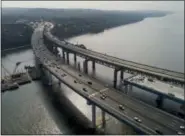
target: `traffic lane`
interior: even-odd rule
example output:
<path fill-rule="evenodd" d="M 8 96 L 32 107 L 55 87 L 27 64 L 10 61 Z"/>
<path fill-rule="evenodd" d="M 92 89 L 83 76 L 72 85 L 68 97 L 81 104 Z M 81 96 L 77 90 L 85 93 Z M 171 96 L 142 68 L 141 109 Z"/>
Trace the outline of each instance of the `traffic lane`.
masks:
<path fill-rule="evenodd" d="M 109 110 L 106 112 L 112 113 L 113 116 L 120 120 L 121 119 L 124 123 L 124 121 L 128 121 L 129 125 L 133 126 L 134 128 L 138 128 L 147 134 L 160 134 L 158 133 L 165 134 L 177 134 L 177 131 L 174 130 L 170 128 L 166 127 L 166 126 L 149 119 L 144 116 L 146 115 L 142 115 L 137 112 L 132 108 L 128 107 L 125 106 L 124 110 L 121 110 L 119 106 L 124 104 L 122 103 L 120 103 L 113 100 L 108 97 L 103 100 L 102 101 L 101 94 L 98 94 L 94 97 L 92 97 L 93 102 L 94 102 L 98 105 L 104 109 Z M 140 121 L 138 121 L 136 119 L 137 117 Z"/>
<path fill-rule="evenodd" d="M 106 87 L 104 86 L 98 82 L 94 79 L 90 78 L 90 76 L 85 75 L 85 74 L 74 69 L 67 65 L 64 64 L 60 66 L 64 69 L 62 70 L 66 70 L 66 72 L 70 72 L 68 73 L 79 79 L 82 83 L 87 85 L 98 91 L 103 89 Z"/>
<path fill-rule="evenodd" d="M 54 66 L 49 66 L 49 68 L 54 75 L 56 75 L 57 77 L 59 71 L 58 70 L 56 71 L 56 70 L 54 70 Z M 65 79 L 66 82 L 70 82 L 70 86 L 72 86 L 72 84 L 71 84 L 72 82 L 71 82 L 71 79 L 67 79 L 67 77 Z M 88 97 L 83 94 L 80 94 L 85 97 Z M 76 86 L 74 88 L 78 89 L 78 87 Z M 43 61 L 41 57 L 41 61 Z M 51 63 L 53 63 L 53 61 Z M 59 79 L 60 77 L 58 77 Z M 81 89 L 81 86 L 80 86 Z M 79 90 L 78 93 L 79 93 Z M 61 71 L 60 72 L 61 73 Z M 47 65 L 46 66 L 47 66 Z M 52 67 L 52 68 L 51 68 Z M 69 81 L 68 81 L 69 80 Z M 76 85 L 76 84 L 75 84 Z"/>
<path fill-rule="evenodd" d="M 129 110 L 127 111 L 128 115 L 133 115 L 133 119 L 135 116 L 142 119 L 142 120 L 145 119 L 145 121 L 142 123 L 146 122 L 152 119 L 151 119 L 146 120 L 145 117 L 142 117 L 140 114 L 138 114 L 138 111 L 136 113 L 135 110 L 133 110 L 133 107 L 132 110 L 130 110 L 130 113 Z M 173 133 L 166 133 L 166 132 L 169 132 L 168 128 L 167 131 L 165 132 L 166 127 L 165 128 L 162 128 L 163 132 L 165 132 L 166 134 L 173 134 Z M 155 124 L 153 123 L 154 126 L 151 127 L 155 127 L 156 129 L 160 129 L 161 127 L 158 128 L 156 127 L 157 126 L 156 123 Z M 108 104 L 111 104 L 108 102 Z M 150 124 L 151 124 L 151 121 L 150 121 Z M 99 95 L 98 93 L 97 95 Z M 129 109 L 129 107 L 127 107 Z M 152 122 L 154 121 L 152 120 Z M 92 98 L 93 99 L 93 97 Z M 134 115 L 136 115 L 134 116 Z M 99 97 L 100 97 L 100 96 Z M 110 100 L 111 100 L 111 99 Z M 107 101 L 106 101 L 107 102 Z M 115 102 L 115 101 L 114 101 Z M 118 104 L 117 104 L 118 105 Z M 134 105 L 134 104 L 133 104 Z M 132 111 L 132 112 L 131 112 Z M 139 115 L 140 115 L 140 116 Z M 144 115 L 145 116 L 145 115 Z M 148 123 L 149 124 L 149 123 Z M 145 129 L 146 129 L 146 128 Z"/>
<path fill-rule="evenodd" d="M 108 59 L 114 61 L 116 60 L 117 61 L 120 63 L 124 63 L 122 64 L 126 65 L 124 64 L 128 65 L 137 66 L 137 67 L 139 66 L 141 68 L 145 68 L 147 67 L 149 69 L 154 69 L 154 71 L 162 72 L 162 74 L 165 70 L 165 72 L 173 74 L 174 73 L 175 75 L 180 74 L 179 76 L 183 76 L 182 73 L 177 72 L 168 70 L 167 69 L 163 69 L 155 67 L 149 66 L 150 65 L 141 64 L 134 62 L 121 59 L 111 56 L 100 53 L 95 51 L 87 50 L 82 50 L 85 52 L 89 54 L 90 53 L 92 53 L 92 55 L 98 56 L 102 58 Z M 54 39 L 57 40 L 59 39 L 57 38 L 50 33 L 50 31 L 52 28 L 51 26 L 48 30 L 49 36 Z M 59 42 L 62 44 L 63 44 L 63 42 Z M 81 49 L 77 48 L 75 48 L 79 50 Z M 70 44 L 71 45 L 75 47 L 74 45 Z"/>
<path fill-rule="evenodd" d="M 128 68 L 132 68 L 132 69 L 136 67 L 137 67 L 137 70 L 142 70 L 142 69 L 151 71 L 153 74 L 160 73 L 158 74 L 163 74 L 162 76 L 168 75 L 169 76 L 175 76 L 177 78 L 184 78 L 184 77 L 183 73 L 179 73 L 177 72 L 171 71 L 164 69 L 159 68 L 146 65 L 133 62 L 124 60 L 110 56 L 107 56 L 103 54 L 95 52 L 88 50 L 84 50 L 80 49 L 77 47 L 73 45 L 68 45 L 67 49 L 68 48 L 70 48 L 70 49 L 75 51 L 76 50 L 77 51 L 83 54 L 85 53 L 85 55 L 89 56 L 90 54 L 94 56 L 94 57 L 98 57 L 98 58 L 100 61 L 103 57 L 104 59 L 103 61 L 107 62 L 107 60 L 109 60 L 117 65 L 127 65 Z M 51 38 L 52 42 L 54 40 L 55 43 L 59 43 L 58 44 L 66 47 L 63 42 L 62 42 L 57 39 L 55 39 Z M 75 50 L 73 49 L 75 48 Z M 73 47 L 70 47 L 71 46 Z"/>
<path fill-rule="evenodd" d="M 181 82 L 184 81 L 184 77 L 183 74 L 180 74 L 180 76 L 176 74 L 171 74 L 171 71 L 170 73 L 163 70 L 161 71 L 157 69 L 152 70 L 152 69 L 150 66 L 149 68 L 143 67 L 138 67 L 137 65 L 125 64 L 126 63 L 122 64 L 124 63 L 121 64 L 121 62 L 117 62 L 114 60 L 113 60 L 100 56 L 94 54 L 94 56 L 91 52 L 87 53 L 84 53 L 84 51 L 82 52 L 83 51 L 78 51 L 81 54 L 83 54 L 92 58 L 96 58 L 94 59 L 105 62 L 110 64 L 113 65 L 124 67 L 130 69 L 137 71 L 142 71 L 142 72 L 147 74 L 148 73 L 152 74 L 153 75 L 161 76 L 166 78 L 170 78 L 181 81 Z M 78 50 L 74 49 L 76 47 L 71 47 L 73 48 L 70 48 L 70 50 L 75 51 L 76 51 Z M 63 46 L 63 45 L 61 46 L 61 43 L 57 43 L 59 42 L 56 43 L 60 46 L 63 47 Z M 66 49 L 67 48 L 69 48 L 69 47 L 64 46 Z"/>
<path fill-rule="evenodd" d="M 77 78 L 72 77 L 71 75 L 66 72 L 62 71 L 64 70 L 62 69 L 59 67 L 58 67 L 56 62 L 54 61 L 56 60 L 49 61 L 49 58 L 47 61 L 44 59 L 48 59 L 45 57 L 51 56 L 49 55 L 50 53 L 48 52 L 48 55 L 43 57 L 42 54 L 38 54 L 41 55 L 40 59 L 41 63 L 42 61 L 43 63 L 46 68 L 63 82 L 65 81 L 67 85 L 68 84 L 69 86 L 78 85 L 73 88 L 77 87 L 75 88 L 82 88 L 80 89 L 84 91 L 82 92 L 85 92 L 85 94 L 91 95 L 96 92 L 93 90 L 95 89 L 91 89 L 89 86 L 85 85 Z M 85 89 L 85 90 L 83 89 L 84 87 Z M 60 76 L 59 74 L 60 72 Z"/>
<path fill-rule="evenodd" d="M 95 82 L 89 81 L 93 83 L 92 84 L 91 86 L 88 82 L 87 84 L 88 80 L 89 82 L 88 78 L 85 77 L 80 74 L 72 69 L 67 67 L 68 68 L 64 67 L 66 68 L 62 67 L 65 65 L 61 65 L 60 63 L 60 65 L 56 62 L 57 65 L 53 68 L 56 68 L 56 70 L 61 70 L 70 75 L 70 76 L 75 78 L 78 83 L 86 85 L 90 88 L 91 88 L 95 91 L 97 92 L 101 90 L 105 89 L 105 87 Z M 79 76 L 80 75 L 82 76 Z"/>
<path fill-rule="evenodd" d="M 107 90 L 109 91 L 104 92 L 105 95 L 111 99 L 120 103 L 123 103 L 123 105 L 130 107 L 137 111 L 138 113 L 142 114 L 147 118 L 156 122 L 163 124 L 168 127 L 177 131 L 181 131 L 180 126 L 184 125 L 185 124 L 184 120 L 176 117 L 172 115 L 158 109 L 135 99 L 125 95 L 118 92 L 111 91 Z"/>
<path fill-rule="evenodd" d="M 86 52 L 88 54 L 90 53 L 95 56 L 99 56 L 100 58 L 104 58 L 112 61 L 116 61 L 120 63 L 126 65 L 124 64 L 128 65 L 136 67 L 134 66 L 136 66 L 143 69 L 147 69 L 163 73 L 167 74 L 167 73 L 174 76 L 178 76 L 177 75 L 182 77 L 183 79 L 184 75 L 185 74 L 178 72 L 172 71 L 165 69 L 159 68 L 152 66 L 147 65 L 138 63 L 136 62 L 129 61 L 122 59 L 111 56 L 97 52 L 96 51 L 86 50 L 79 48 L 71 44 L 69 45 L 71 45 L 76 49 L 80 51 Z"/>
<path fill-rule="evenodd" d="M 115 102 L 108 98 L 106 98 L 103 100 L 102 101 L 101 95 L 97 94 L 96 96 L 92 97 L 92 102 L 93 100 L 94 104 L 101 108 L 101 109 L 105 111 L 114 117 L 123 122 L 131 126 L 136 129 L 140 128 L 138 129 L 140 130 L 146 134 L 158 134 L 152 129 L 148 128 L 148 127 L 143 125 L 143 123 L 136 122 L 134 119 L 135 116 L 137 116 L 141 118 L 137 113 L 130 110 L 129 108 L 124 110 L 125 111 L 120 110 L 119 107 L 120 104 Z M 130 116 L 131 115 L 133 116 Z"/>
<path fill-rule="evenodd" d="M 60 69 L 60 70 L 55 67 L 56 66 L 49 65 L 49 60 L 48 63 L 43 63 L 43 59 L 41 57 L 40 60 L 44 65 L 43 64 L 44 68 L 45 68 L 50 72 L 58 79 L 68 86 L 83 97 L 88 98 L 88 96 L 89 96 L 95 93 L 95 91 L 87 86 L 86 86 L 83 84 L 79 83 L 78 79 L 76 79 L 72 78 L 69 74 Z M 53 63 L 52 61 L 50 64 Z M 76 81 L 76 82 L 73 81 L 77 80 Z"/>

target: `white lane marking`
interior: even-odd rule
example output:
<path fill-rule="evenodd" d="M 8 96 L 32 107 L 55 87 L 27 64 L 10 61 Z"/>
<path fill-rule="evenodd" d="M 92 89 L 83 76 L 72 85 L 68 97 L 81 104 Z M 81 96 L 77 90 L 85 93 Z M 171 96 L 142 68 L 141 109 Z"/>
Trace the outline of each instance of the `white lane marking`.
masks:
<path fill-rule="evenodd" d="M 96 92 L 88 96 L 89 98 L 93 97 L 98 94 L 104 92 L 108 90 L 110 88 L 105 88 L 103 89 L 98 92 Z"/>

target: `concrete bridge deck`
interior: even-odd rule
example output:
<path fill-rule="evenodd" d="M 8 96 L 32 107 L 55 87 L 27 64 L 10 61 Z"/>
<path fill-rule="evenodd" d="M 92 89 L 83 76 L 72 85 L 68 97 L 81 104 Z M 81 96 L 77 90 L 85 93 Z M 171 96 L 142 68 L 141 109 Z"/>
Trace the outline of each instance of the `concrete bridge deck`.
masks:
<path fill-rule="evenodd" d="M 142 64 L 126 60 L 118 58 L 104 54 L 90 50 L 86 49 L 83 49 L 73 45 L 74 44 L 67 44 L 63 41 L 61 41 L 50 33 L 50 31 L 53 27 L 53 25 L 48 23 L 50 25 L 45 29 L 45 33 L 44 34 L 47 38 L 49 40 L 54 43 L 53 46 L 56 46 L 61 47 L 68 50 L 72 52 L 74 52 L 90 59 L 94 60 L 98 63 L 111 67 L 115 67 L 126 70 L 130 70 L 134 72 L 145 74 L 147 75 L 156 77 L 162 80 L 165 80 L 177 82 L 181 84 L 184 84 L 184 73 L 177 72 L 169 70 L 156 67 Z"/>
<path fill-rule="evenodd" d="M 142 132 L 146 134 L 184 134 L 185 130 L 180 128 L 185 124 L 184 120 L 178 118 L 160 110 L 125 95 L 112 88 L 108 88 L 97 81 L 85 75 L 79 76 L 78 72 L 68 68 L 68 67 L 61 63 L 61 60 L 56 57 L 44 46 L 43 41 L 43 32 L 44 26 L 40 26 L 40 27 L 36 29 L 32 37 L 32 46 L 36 57 L 42 63 L 43 67 L 53 74 L 57 78 L 62 82 L 68 86 L 80 95 L 85 98 L 89 101 L 102 109 L 119 120 L 128 124 L 137 130 Z M 91 81 L 92 85 L 87 84 L 87 81 Z"/>
<path fill-rule="evenodd" d="M 139 75 L 129 78 L 127 78 L 124 82 L 133 86 L 135 86 L 141 89 L 143 89 L 147 91 L 151 92 L 155 94 L 160 95 L 164 97 L 175 101 L 179 103 L 184 104 L 185 100 L 184 102 L 184 88 L 175 86 L 168 84 L 165 83 L 155 79 L 152 79 L 150 82 L 150 78 L 147 78 L 143 76 Z"/>

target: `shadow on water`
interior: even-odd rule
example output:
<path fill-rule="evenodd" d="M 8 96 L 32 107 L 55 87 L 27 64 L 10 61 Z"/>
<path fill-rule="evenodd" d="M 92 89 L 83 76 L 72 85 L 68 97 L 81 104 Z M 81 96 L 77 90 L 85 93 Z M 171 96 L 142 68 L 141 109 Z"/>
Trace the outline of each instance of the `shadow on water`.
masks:
<path fill-rule="evenodd" d="M 42 89 L 43 87 L 42 92 L 47 98 L 45 100 L 48 106 L 47 107 L 49 111 L 53 111 L 51 112 L 50 112 L 54 120 L 60 129 L 64 123 L 61 123 L 60 120 L 64 120 L 65 124 L 66 127 L 72 129 L 67 132 L 64 133 L 67 134 L 81 134 L 79 135 L 86 134 L 97 134 L 91 126 L 91 124 L 90 120 L 87 119 L 72 103 L 62 92 L 58 85 L 51 86 L 47 86 L 42 83 L 41 82 Z"/>

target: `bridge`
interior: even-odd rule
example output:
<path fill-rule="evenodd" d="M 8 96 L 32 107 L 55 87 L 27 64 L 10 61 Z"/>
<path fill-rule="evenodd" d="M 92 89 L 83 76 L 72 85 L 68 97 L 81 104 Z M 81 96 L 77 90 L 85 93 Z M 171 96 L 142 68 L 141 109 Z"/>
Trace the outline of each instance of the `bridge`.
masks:
<path fill-rule="evenodd" d="M 102 58 L 97 55 L 96 56 L 83 50 L 84 49 L 77 48 L 72 45 L 66 45 L 60 41 L 55 38 L 55 42 L 50 43 L 51 46 L 45 45 L 46 39 L 53 40 L 51 36 L 45 37 L 49 35 L 47 28 L 52 28 L 51 24 L 45 23 L 39 25 L 35 30 L 32 36 L 32 46 L 36 59 L 39 63 L 40 69 L 44 69 L 53 75 L 61 82 L 65 84 L 70 88 L 83 97 L 91 104 L 92 108 L 92 124 L 95 129 L 96 123 L 96 107 L 102 108 L 102 121 L 105 126 L 105 114 L 107 113 L 111 115 L 121 121 L 133 127 L 134 129 L 143 134 L 184 134 L 185 132 L 184 125 L 185 121 L 184 120 L 165 112 L 142 102 L 122 93 L 114 88 L 108 87 L 103 84 L 95 79 L 70 67 L 61 61 L 61 58 L 55 54 L 51 52 L 49 48 L 53 46 L 59 46 L 63 48 L 63 53 L 66 52 L 67 56 L 67 64 L 69 64 L 69 51 L 74 53 L 76 57 L 77 54 L 86 58 L 84 65 L 86 67 L 85 71 L 87 74 L 87 61 L 92 59 L 93 63 L 97 62 L 112 67 L 116 68 L 114 76 L 116 76 L 119 69 L 117 67 L 121 66 L 116 59 L 115 58 L 115 62 L 106 58 Z M 185 82 L 182 79 L 181 74 L 177 73 L 170 72 L 167 74 L 148 70 L 149 74 L 161 77 L 179 82 Z M 140 72 L 142 71 L 146 73 L 143 68 L 137 68 L 133 66 L 124 64 L 124 68 Z M 65 55 L 62 57 L 65 59 Z M 93 70 L 95 67 L 93 64 Z M 76 62 L 75 56 L 74 61 Z"/>
<path fill-rule="evenodd" d="M 121 71 L 121 80 L 124 76 L 123 77 L 124 72 L 125 72 L 133 74 L 141 74 L 153 77 L 163 81 L 170 82 L 177 84 L 184 85 L 184 73 L 177 72 L 165 69 L 159 68 L 152 66 L 147 65 L 134 62 L 122 59 L 111 56 L 94 51 L 80 48 L 70 43 L 65 44 L 67 43 L 64 41 L 62 41 L 52 35 L 50 32 L 53 27 L 53 24 L 49 23 L 48 27 L 45 28 L 44 38 L 46 42 L 44 43 L 49 44 L 55 47 L 59 47 L 63 49 L 63 55 L 66 51 L 67 59 L 67 63 L 69 63 L 69 53 L 73 53 L 74 55 L 74 61 L 76 57 L 76 55 L 78 55 L 86 59 L 85 64 L 86 69 L 87 69 L 88 61 L 92 61 L 94 68 L 95 63 L 98 63 L 115 69 L 114 74 L 114 87 L 116 87 L 117 77 L 117 72 L 120 71 Z M 87 72 L 89 70 L 84 70 Z"/>

